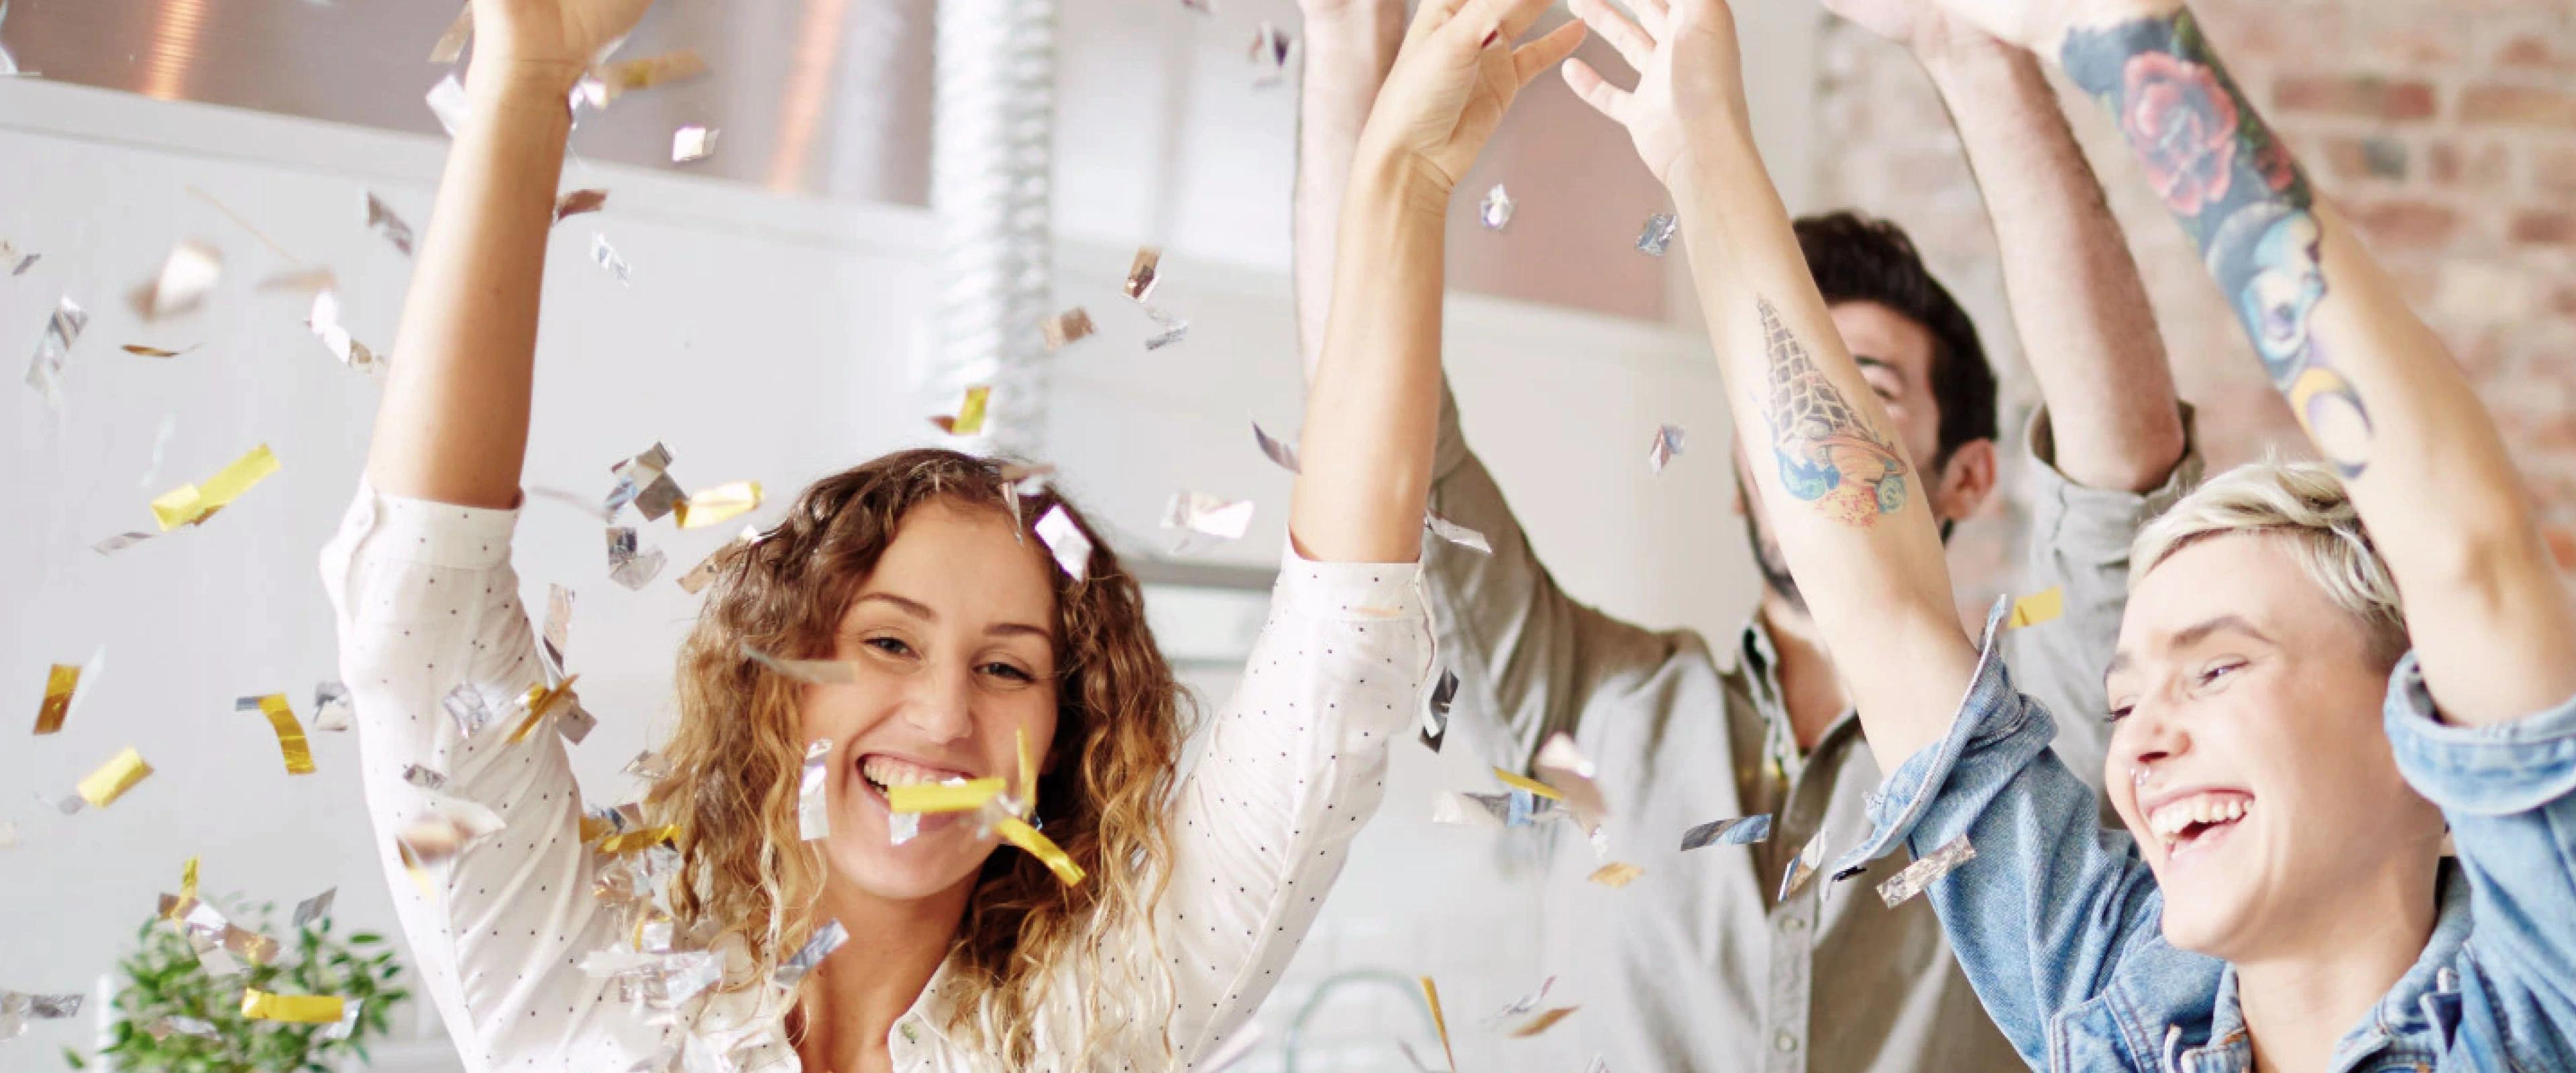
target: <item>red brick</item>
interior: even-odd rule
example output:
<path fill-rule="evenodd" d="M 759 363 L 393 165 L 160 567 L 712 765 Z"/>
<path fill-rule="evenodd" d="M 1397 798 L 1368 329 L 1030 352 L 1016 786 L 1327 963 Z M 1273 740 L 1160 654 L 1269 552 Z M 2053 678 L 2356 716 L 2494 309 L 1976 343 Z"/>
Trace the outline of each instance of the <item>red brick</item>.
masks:
<path fill-rule="evenodd" d="M 2545 538 L 2558 567 L 2563 571 L 2576 569 L 2576 532 L 2565 526 L 2549 526 L 2544 529 Z"/>
<path fill-rule="evenodd" d="M 2447 245 L 2457 233 L 2461 222 L 2458 213 L 2446 206 L 2422 201 L 2400 200 L 2367 203 L 2353 208 L 2352 213 L 2355 224 L 2371 244 L 2382 249 L 2429 249 Z"/>
<path fill-rule="evenodd" d="M 2404 143 L 2385 137 L 2335 137 L 2325 142 L 2321 150 L 2334 176 L 2341 179 L 2358 180 L 2403 181 L 2408 173 L 2410 153 Z"/>
<path fill-rule="evenodd" d="M 2513 240 L 2520 243 L 2543 245 L 2576 246 L 2576 214 L 2560 211 L 2528 210 L 2516 214 L 2512 220 L 2510 230 Z"/>
<path fill-rule="evenodd" d="M 2526 86 L 2480 85 L 2467 88 L 2461 98 L 2460 115 L 2469 122 L 2510 126 L 2545 126 L 2576 130 L 2576 92 Z"/>
<path fill-rule="evenodd" d="M 2531 171 L 2533 185 L 2545 193 L 2576 194 L 2576 149 L 2555 149 L 2536 153 L 2532 158 Z"/>
<path fill-rule="evenodd" d="M 2543 34 L 2522 34 L 2509 39 L 2494 52 L 2492 61 L 2496 66 L 2543 71 L 2563 71 L 2576 70 L 2576 47 Z"/>
<path fill-rule="evenodd" d="M 2370 75 L 2313 75 L 2281 78 L 2274 87 L 2273 100 L 2276 107 L 2286 112 L 2337 115 L 2386 120 L 2420 120 L 2432 118 L 2437 112 L 2435 91 L 2429 83 L 2416 80 L 2392 80 Z"/>
<path fill-rule="evenodd" d="M 2441 186 L 2480 190 L 2499 190 L 2510 182 L 2512 156 L 2503 145 L 2492 143 L 2478 144 L 2472 147 L 2449 141 L 2437 141 L 2430 147 L 2428 173 L 2432 182 Z"/>

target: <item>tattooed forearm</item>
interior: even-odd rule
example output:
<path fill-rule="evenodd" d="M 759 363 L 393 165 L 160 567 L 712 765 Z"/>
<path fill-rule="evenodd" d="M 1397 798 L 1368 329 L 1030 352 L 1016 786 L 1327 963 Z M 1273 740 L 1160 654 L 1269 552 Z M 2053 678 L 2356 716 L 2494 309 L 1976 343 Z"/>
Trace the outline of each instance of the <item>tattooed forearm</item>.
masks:
<path fill-rule="evenodd" d="M 1767 299 L 1756 298 L 1770 371 L 1766 399 L 1761 400 L 1782 485 L 1792 497 L 1816 504 L 1828 517 L 1856 526 L 1869 526 L 1880 515 L 1901 510 L 1906 500 L 1906 460 L 1887 440 L 1875 433 L 1840 391 L 1825 377 Z"/>
<path fill-rule="evenodd" d="M 2222 66 L 2187 8 L 2172 16 L 2072 31 L 2060 56 L 2068 75 L 2110 111 L 2167 207 L 2188 231 L 2252 341 L 2273 383 L 2286 394 L 2317 446 L 2348 477 L 2358 475 L 2366 464 L 2372 429 L 2366 409 L 2346 378 L 2333 367 L 2310 334 L 2310 315 L 2328 291 L 2319 256 L 2320 233 L 2306 176 Z"/>

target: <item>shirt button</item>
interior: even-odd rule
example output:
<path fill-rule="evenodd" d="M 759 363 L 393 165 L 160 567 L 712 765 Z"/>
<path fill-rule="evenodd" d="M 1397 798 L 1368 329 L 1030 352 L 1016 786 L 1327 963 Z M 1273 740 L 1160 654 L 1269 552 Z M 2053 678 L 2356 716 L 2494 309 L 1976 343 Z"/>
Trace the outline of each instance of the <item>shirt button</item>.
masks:
<path fill-rule="evenodd" d="M 1798 1040 L 1791 1034 L 1784 1031 L 1777 1035 L 1774 1042 L 1775 1049 L 1783 1053 L 1794 1052 L 1798 1046 Z"/>
<path fill-rule="evenodd" d="M 1803 918 L 1791 917 L 1784 921 L 1782 926 L 1784 930 L 1792 934 L 1803 932 L 1807 926 Z"/>

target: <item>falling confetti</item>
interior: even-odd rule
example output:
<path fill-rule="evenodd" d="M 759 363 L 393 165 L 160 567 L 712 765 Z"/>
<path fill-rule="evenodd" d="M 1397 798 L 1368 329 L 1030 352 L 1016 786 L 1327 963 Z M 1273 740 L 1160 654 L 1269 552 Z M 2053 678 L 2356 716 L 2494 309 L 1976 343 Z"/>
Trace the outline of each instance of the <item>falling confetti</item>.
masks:
<path fill-rule="evenodd" d="M 1904 868 L 1876 889 L 1889 909 L 1893 908 L 1917 896 L 1932 883 L 1975 857 L 1976 851 L 1965 835 L 1961 835 Z"/>
<path fill-rule="evenodd" d="M 993 823 L 994 831 L 1005 841 L 1036 857 L 1066 886 L 1079 885 L 1087 875 L 1071 857 L 1049 838 L 1019 818 L 1005 816 Z"/>
<path fill-rule="evenodd" d="M 1191 491 L 1176 491 L 1168 501 L 1162 522 L 1164 528 L 1203 535 L 1225 540 L 1240 540 L 1248 529 L 1256 504 L 1250 500 L 1231 501 Z"/>
<path fill-rule="evenodd" d="M 901 813 L 934 814 L 978 811 L 1006 790 L 1003 780 L 996 778 L 974 779 L 953 778 L 939 783 L 924 783 L 889 787 L 886 792 L 889 811 Z"/>
<path fill-rule="evenodd" d="M 1529 1038 L 1541 1034 L 1576 1011 L 1579 1007 L 1568 1006 L 1554 1008 L 1544 1011 L 1507 1033 L 1510 1038 Z"/>
<path fill-rule="evenodd" d="M 1503 184 L 1497 183 L 1488 192 L 1480 204 L 1479 213 L 1481 221 L 1487 229 L 1499 232 L 1505 229 L 1512 219 L 1517 207 Z"/>
<path fill-rule="evenodd" d="M 631 503 L 647 521 L 658 520 L 675 509 L 684 494 L 667 472 L 672 459 L 666 447 L 657 442 L 644 452 L 612 465 L 610 471 L 617 480 L 603 502 L 603 515 L 613 518 L 618 511 Z"/>
<path fill-rule="evenodd" d="M 548 585 L 547 615 L 540 636 L 539 653 L 551 672 L 559 674 L 565 666 L 569 627 L 576 597 L 575 592 L 558 584 Z"/>
<path fill-rule="evenodd" d="M 554 209 L 554 220 L 558 223 L 569 217 L 602 211 L 608 199 L 608 191 L 600 189 L 584 189 L 568 192 L 559 198 Z"/>
<path fill-rule="evenodd" d="M 631 268 L 602 234 L 595 234 L 591 252 L 593 260 L 610 273 L 623 285 L 631 286 Z"/>
<path fill-rule="evenodd" d="M 1457 1068 L 1450 1037 L 1442 1010 L 1437 989 L 1432 977 L 1425 975 L 1418 978 L 1428 1008 L 1448 1062 L 1448 1069 L 1454 1072 Z"/>
<path fill-rule="evenodd" d="M 993 388 L 984 384 L 966 388 L 955 415 L 938 415 L 931 418 L 932 423 L 948 434 L 958 436 L 974 436 L 982 433 Z"/>
<path fill-rule="evenodd" d="M 1643 874 L 1643 868 L 1622 862 L 1614 862 L 1604 865 L 1586 877 L 1591 882 L 1614 888 L 1622 888 Z"/>
<path fill-rule="evenodd" d="M 13 277 L 22 276 L 41 259 L 41 254 L 23 252 L 10 242 L 0 239 L 0 270 Z M 0 9 L 5 9 L 5 3 L 0 3 Z M 5 52 L 0 52 L 0 56 L 5 56 Z"/>
<path fill-rule="evenodd" d="M 336 886 L 298 904 L 294 910 L 291 918 L 294 927 L 301 929 L 330 915 L 336 898 Z"/>
<path fill-rule="evenodd" d="M 378 363 L 378 358 L 374 351 L 357 341 L 342 323 L 340 306 L 334 289 L 327 287 L 316 291 L 306 324 L 344 366 L 373 372 Z"/>
<path fill-rule="evenodd" d="M 1804 846 L 1785 872 L 1776 902 L 1785 902 L 1804 888 L 1813 878 L 1825 857 L 1825 832 L 1821 830 Z"/>
<path fill-rule="evenodd" d="M 738 650 L 743 657 L 791 680 L 813 684 L 846 684 L 856 681 L 855 670 L 850 664 L 835 660 L 813 660 L 784 658 L 763 653 L 744 642 Z"/>
<path fill-rule="evenodd" d="M 1146 337 L 1145 346 L 1148 351 L 1158 350 L 1185 340 L 1190 330 L 1190 323 L 1162 310 L 1147 305 L 1144 310 L 1156 325 L 1155 331 Z"/>
<path fill-rule="evenodd" d="M 410 785 L 429 791 L 443 791 L 448 784 L 448 777 L 443 773 L 415 764 L 406 764 L 402 773 L 403 781 Z"/>
<path fill-rule="evenodd" d="M 183 350 L 176 351 L 140 344 L 125 344 L 120 348 L 128 353 L 147 358 L 164 359 L 174 358 L 194 351 L 203 344 L 193 345 Z"/>
<path fill-rule="evenodd" d="M 94 686 L 103 664 L 104 652 L 103 646 L 82 666 L 55 664 L 50 666 L 45 692 L 36 720 L 33 733 L 38 736 L 55 734 L 61 730 L 74 706 L 76 690 L 85 678 Z"/>
<path fill-rule="evenodd" d="M 2064 601 L 2062 587 L 2053 586 L 2014 601 L 2009 617 L 2002 627 L 2008 630 L 2039 625 L 2058 618 L 2063 612 Z"/>
<path fill-rule="evenodd" d="M 451 858 L 476 841 L 506 829 L 506 822 L 490 809 L 472 801 L 431 793 L 428 814 L 406 825 L 397 835 L 397 841 L 421 865 L 433 864 Z"/>
<path fill-rule="evenodd" d="M 32 362 L 26 382 L 41 393 L 50 407 L 59 409 L 63 401 L 63 374 L 70 352 L 89 322 L 86 312 L 68 296 L 63 296 L 49 319 Z"/>
<path fill-rule="evenodd" d="M 314 699 L 315 716 L 311 728 L 317 732 L 345 732 L 352 726 L 354 707 L 346 685 L 335 681 L 325 681 L 317 684 Z"/>
<path fill-rule="evenodd" d="M 139 287 L 132 295 L 131 302 L 138 315 L 148 322 L 178 316 L 198 309 L 221 281 L 223 260 L 220 251 L 204 241 L 190 240 L 179 244 L 168 254 L 156 279 Z"/>
<path fill-rule="evenodd" d="M 695 49 L 683 49 L 668 53 L 596 67 L 577 87 L 578 99 L 595 108 L 602 108 L 625 93 L 648 89 L 696 78 L 706 73 L 707 65 Z"/>
<path fill-rule="evenodd" d="M 495 717 L 481 691 L 469 683 L 460 683 L 443 696 L 441 706 L 458 728 L 461 736 L 469 739 L 479 734 Z"/>
<path fill-rule="evenodd" d="M 1259 87 L 1276 84 L 1284 78 L 1288 59 L 1292 46 L 1292 39 L 1282 30 L 1267 20 L 1260 22 L 1248 50 L 1248 58 L 1254 68 L 1254 86 Z"/>
<path fill-rule="evenodd" d="M 245 989 L 240 1014 L 247 1019 L 306 1024 L 328 1024 L 340 1021 L 345 1013 L 344 1000 L 337 996 L 293 996 L 273 994 L 255 989 Z"/>
<path fill-rule="evenodd" d="M 1672 459 L 1683 452 L 1686 433 L 1682 427 L 1674 425 L 1663 425 L 1658 428 L 1650 445 L 1649 460 L 1651 474 L 1660 475 Z"/>
<path fill-rule="evenodd" d="M 1086 579 L 1093 543 L 1061 505 L 1056 505 L 1036 524 L 1036 533 L 1049 548 L 1060 567 L 1077 583 Z"/>
<path fill-rule="evenodd" d="M 1716 820 L 1693 827 L 1684 833 L 1680 847 L 1683 852 L 1713 845 L 1746 845 L 1767 841 L 1770 836 L 1773 818 L 1770 813 L 1746 817 Z"/>
<path fill-rule="evenodd" d="M 837 919 L 826 922 L 791 956 L 780 964 L 775 979 L 779 986 L 792 989 L 816 966 L 848 941 L 848 932 Z"/>
<path fill-rule="evenodd" d="M 469 106 L 465 89 L 460 79 L 451 72 L 445 76 L 427 92 L 425 101 L 445 132 L 453 139 L 464 127 L 469 114 Z"/>
<path fill-rule="evenodd" d="M 1140 303 L 1146 302 L 1160 281 L 1159 274 L 1159 260 L 1162 253 L 1157 247 L 1141 247 L 1135 254 L 1124 283 L 1123 291 L 1127 297 Z"/>
<path fill-rule="evenodd" d="M 758 508 L 763 500 L 763 489 L 758 481 L 736 481 L 695 493 L 677 503 L 674 508 L 675 522 L 681 529 L 693 529 L 719 524 Z"/>
<path fill-rule="evenodd" d="M 673 137 L 671 159 L 674 164 L 688 164 L 707 159 L 713 155 L 720 129 L 692 124 L 677 128 Z"/>
<path fill-rule="evenodd" d="M 153 538 L 156 534 L 130 531 L 106 538 L 92 545 L 92 550 L 102 556 L 111 555 Z"/>
<path fill-rule="evenodd" d="M 76 786 L 78 799 L 93 807 L 106 808 L 154 772 L 137 751 L 129 746 L 80 781 Z"/>
<path fill-rule="evenodd" d="M 608 564 L 612 579 L 632 590 L 640 590 L 659 574 L 666 562 L 666 556 L 660 549 L 640 550 L 636 529 L 630 527 L 611 527 L 606 530 Z"/>
<path fill-rule="evenodd" d="M 278 461 L 265 444 L 253 449 L 206 481 L 203 485 L 189 484 L 179 486 L 154 499 L 150 505 L 162 532 L 167 532 L 182 525 L 199 525 L 280 468 Z"/>
<path fill-rule="evenodd" d="M 720 564 L 727 553 L 756 541 L 759 534 L 756 527 L 747 525 L 734 539 L 712 551 L 696 565 L 676 580 L 680 588 L 693 595 L 699 593 L 719 575 L 722 568 Z"/>
<path fill-rule="evenodd" d="M 1465 548 L 1486 554 L 1492 554 L 1491 544 L 1481 532 L 1458 524 L 1426 510 L 1425 519 L 1426 528 L 1441 539 Z"/>
<path fill-rule="evenodd" d="M 1559 732 L 1546 741 L 1535 757 L 1533 769 L 1548 787 L 1557 791 L 1572 811 L 1577 824 L 1589 832 L 1597 831 L 1611 812 L 1597 784 L 1598 768 L 1580 750 L 1569 735 Z"/>
<path fill-rule="evenodd" d="M 1661 257 L 1665 255 L 1677 229 L 1677 219 L 1670 214 L 1656 213 L 1648 218 L 1636 242 L 1636 249 L 1651 256 Z"/>
<path fill-rule="evenodd" d="M 1041 327 L 1046 347 L 1051 353 L 1094 334 L 1094 326 L 1086 311 L 1079 306 L 1059 313 L 1042 323 Z"/>
<path fill-rule="evenodd" d="M 312 774 L 316 770 L 305 733 L 292 712 L 287 699 L 282 693 L 237 699 L 236 712 L 256 712 L 265 716 L 272 726 L 280 747 L 286 769 L 290 775 Z"/>
<path fill-rule="evenodd" d="M 1419 738 L 1425 746 L 1435 753 L 1440 751 L 1454 701 L 1460 687 L 1460 682 L 1456 674 L 1444 666 L 1434 687 L 1428 694 L 1423 708 Z"/>
<path fill-rule="evenodd" d="M 472 7 L 470 3 L 461 7 L 458 14 L 434 44 L 427 61 L 434 64 L 450 64 L 460 58 L 472 35 L 473 25 Z"/>
<path fill-rule="evenodd" d="M 363 192 L 363 209 L 367 227 L 378 234 L 406 257 L 414 255 L 414 231 L 385 202 L 372 192 Z"/>
<path fill-rule="evenodd" d="M 1276 464 L 1292 473 L 1301 473 L 1300 459 L 1294 446 L 1282 442 L 1270 436 L 1255 422 L 1253 426 L 1257 447 Z"/>

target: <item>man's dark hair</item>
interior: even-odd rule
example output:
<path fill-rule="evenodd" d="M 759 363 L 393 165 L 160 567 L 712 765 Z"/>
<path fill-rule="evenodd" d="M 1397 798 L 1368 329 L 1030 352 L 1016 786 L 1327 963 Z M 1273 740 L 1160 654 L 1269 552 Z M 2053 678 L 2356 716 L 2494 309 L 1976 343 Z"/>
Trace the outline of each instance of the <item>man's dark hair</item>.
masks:
<path fill-rule="evenodd" d="M 1876 302 L 1923 326 L 1934 342 L 1928 380 L 1939 412 L 1937 453 L 1930 466 L 1937 470 L 1957 448 L 1975 440 L 1997 438 L 1997 379 L 1968 314 L 1926 268 L 1911 240 L 1894 223 L 1842 211 L 1795 220 L 1795 234 L 1820 294 L 1828 305 L 1859 301 Z"/>

